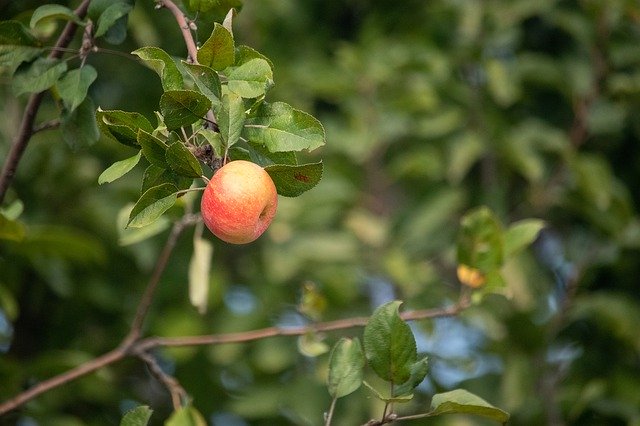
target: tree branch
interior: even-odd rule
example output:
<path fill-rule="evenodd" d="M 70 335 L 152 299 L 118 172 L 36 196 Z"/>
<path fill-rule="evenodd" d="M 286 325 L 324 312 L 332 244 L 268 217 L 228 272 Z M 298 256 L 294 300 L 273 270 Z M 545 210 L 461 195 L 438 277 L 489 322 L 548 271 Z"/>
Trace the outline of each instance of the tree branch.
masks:
<path fill-rule="evenodd" d="M 173 407 L 175 411 L 182 407 L 187 398 L 188 394 L 176 378 L 166 373 L 159 364 L 156 358 L 150 354 L 145 352 L 138 352 L 136 355 L 145 362 L 150 371 L 168 390 L 171 396 Z"/>
<path fill-rule="evenodd" d="M 34 126 L 35 118 L 42 102 L 45 92 L 33 93 L 28 100 L 18 134 L 16 136 L 10 149 L 0 174 L 0 204 L 2 204 L 3 200 L 16 172 L 18 165 L 29 142 L 34 133 Z M 65 49 L 71 42 L 77 29 L 78 25 L 72 21 L 69 21 L 57 40 L 55 45 L 49 55 L 49 58 L 58 59 L 62 57 Z M 84 0 L 74 12 L 80 19 L 85 17 L 91 0 Z"/>

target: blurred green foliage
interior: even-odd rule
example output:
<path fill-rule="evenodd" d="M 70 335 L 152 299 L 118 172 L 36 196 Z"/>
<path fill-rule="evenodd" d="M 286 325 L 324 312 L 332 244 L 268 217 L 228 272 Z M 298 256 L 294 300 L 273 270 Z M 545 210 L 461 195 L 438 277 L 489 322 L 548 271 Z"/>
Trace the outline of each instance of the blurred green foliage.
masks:
<path fill-rule="evenodd" d="M 529 1 L 409 0 L 401 3 L 378 0 L 247 0 L 236 20 L 235 38 L 265 54 L 275 66 L 272 96 L 313 114 L 325 125 L 328 143 L 308 161 L 324 160 L 324 177 L 317 187 L 295 199 L 281 198 L 278 214 L 268 233 L 251 246 L 233 247 L 215 240 L 208 313 L 201 315 L 189 303 L 187 284 L 193 238 L 185 234 L 174 252 L 148 320 L 147 334 L 169 336 L 229 332 L 370 314 L 377 305 L 392 299 L 404 300 L 406 309 L 436 307 L 453 303 L 459 291 L 456 276 L 456 239 L 463 214 L 480 205 L 490 206 L 504 224 L 535 217 L 547 223 L 533 250 L 523 250 L 504 264 L 505 295 L 490 295 L 457 318 L 414 323 L 418 353 L 430 356 L 430 372 L 413 401 L 398 408 L 403 413 L 426 411 L 432 394 L 461 386 L 510 413 L 513 425 L 640 425 L 640 342 L 638 338 L 640 255 L 640 5 L 634 0 Z M 28 148 L 3 209 L 21 209 L 26 241 L 0 241 L 0 399 L 4 400 L 31 385 L 113 348 L 124 335 L 167 233 L 123 247 L 117 221 L 120 210 L 139 196 L 140 171 L 100 187 L 97 176 L 113 162 L 135 155 L 135 151 L 103 139 L 91 147 L 66 145 L 60 130 L 37 133 Z M 320 424 L 331 399 L 326 387 L 328 353 L 315 357 L 301 354 L 297 338 L 279 337 L 244 344 L 160 350 L 157 354 L 193 397 L 194 405 L 215 425 Z M 153 406 L 155 423 L 170 413 L 170 397 L 137 360 L 125 361 L 48 393 L 6 417 L 9 424 L 32 419 L 40 424 L 113 424 L 136 402 Z M 141 112 L 151 121 L 163 88 L 155 74 L 131 56 L 102 52 L 87 59 L 99 74 L 90 91 L 97 107 Z M 182 39 L 170 13 L 139 0 L 131 14 L 124 44 L 99 46 L 127 53 L 145 45 L 158 45 L 174 56 L 185 57 Z M 20 121 L 25 98 L 15 96 L 7 78 L 0 87 L 0 158 L 4 158 Z M 380 415 L 382 407 L 362 389 L 338 401 L 334 424 L 355 424 Z M 16 18 L 27 23 L 38 1 L 0 3 L 1 19 Z M 297 305 L 309 287 L 316 289 L 313 315 L 300 315 Z M 197 20 L 200 43 L 213 29 L 211 13 Z M 45 122 L 58 114 L 48 97 L 36 121 Z M 342 336 L 360 337 L 362 329 L 324 335 L 331 346 Z M 61 27 L 51 24 L 39 30 L 50 46 Z M 463 424 L 461 418 L 444 416 L 427 424 Z"/>

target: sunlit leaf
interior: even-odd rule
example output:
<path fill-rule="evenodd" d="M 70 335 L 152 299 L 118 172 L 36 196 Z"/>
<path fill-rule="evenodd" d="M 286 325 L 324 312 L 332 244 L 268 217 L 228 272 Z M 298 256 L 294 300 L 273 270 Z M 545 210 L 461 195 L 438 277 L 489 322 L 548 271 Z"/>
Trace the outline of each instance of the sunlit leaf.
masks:
<path fill-rule="evenodd" d="M 470 414 L 490 419 L 502 423 L 506 423 L 509 419 L 510 415 L 506 412 L 490 404 L 483 399 L 463 389 L 458 389 L 451 391 L 437 394 L 433 396 L 431 404 L 432 415 L 451 414 Z"/>
<path fill-rule="evenodd" d="M 247 118 L 245 125 L 245 133 L 251 142 L 264 145 L 270 152 L 313 150 L 325 144 L 325 134 L 324 129 L 320 122 L 311 115 L 296 109 L 285 103 L 277 102 L 272 104 L 263 103 L 253 115 Z"/>
<path fill-rule="evenodd" d="M 148 406 L 138 406 L 126 412 L 121 421 L 119 426 L 146 426 L 153 412 Z"/>
<path fill-rule="evenodd" d="M 127 226 L 136 228 L 146 226 L 154 222 L 165 212 L 174 205 L 177 199 L 177 194 L 178 188 L 174 185 L 166 183 L 161 185 L 150 188 L 144 193 L 136 203 L 130 214 L 129 221 Z"/>
<path fill-rule="evenodd" d="M 265 94 L 268 89 L 273 85 L 273 73 L 268 62 L 260 58 L 256 58 L 248 61 L 237 67 L 235 67 L 228 73 L 228 87 L 230 91 L 244 98 L 256 98 Z"/>
<path fill-rule="evenodd" d="M 137 154 L 132 157 L 116 162 L 102 172 L 98 178 L 98 183 L 101 185 L 105 183 L 109 183 L 123 176 L 130 171 L 137 165 L 140 160 L 142 156 L 142 151 L 138 151 Z"/>
<path fill-rule="evenodd" d="M 234 63 L 234 57 L 235 53 L 233 35 L 219 23 L 215 23 L 212 33 L 208 39 L 203 43 L 202 47 L 198 50 L 197 59 L 200 64 L 211 68 L 220 72 Z"/>
<path fill-rule="evenodd" d="M 181 408 L 173 413 L 170 417 L 165 424 L 165 426 L 207 426 L 207 424 L 203 417 L 195 408 L 189 406 Z"/>
<path fill-rule="evenodd" d="M 239 139 L 245 122 L 245 114 L 243 102 L 241 97 L 233 93 L 229 93 L 223 97 L 222 101 L 215 110 L 219 128 L 220 128 L 220 134 L 226 147 L 229 147 L 236 143 Z"/>
<path fill-rule="evenodd" d="M 525 248 L 535 241 L 539 233 L 545 227 L 545 222 L 538 219 L 524 219 L 510 225 L 505 234 L 504 239 L 504 246 L 505 256 L 510 256 Z"/>
<path fill-rule="evenodd" d="M 170 90 L 178 90 L 183 89 L 184 84 L 182 76 L 176 64 L 169 54 L 160 48 L 153 46 L 148 46 L 137 49 L 131 53 L 139 57 L 152 69 L 160 76 L 161 80 L 162 86 L 165 91 Z"/>
<path fill-rule="evenodd" d="M 61 19 L 74 22 L 79 25 L 83 25 L 83 23 L 72 10 L 65 6 L 56 4 L 47 4 L 39 7 L 33 12 L 30 22 L 30 27 L 34 28 L 42 21 L 52 19 Z"/>

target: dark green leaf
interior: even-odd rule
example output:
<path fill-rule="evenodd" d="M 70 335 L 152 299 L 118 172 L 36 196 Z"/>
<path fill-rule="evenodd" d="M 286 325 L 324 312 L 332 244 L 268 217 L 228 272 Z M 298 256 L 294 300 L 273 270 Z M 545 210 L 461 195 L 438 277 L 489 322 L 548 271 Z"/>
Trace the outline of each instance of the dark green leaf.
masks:
<path fill-rule="evenodd" d="M 66 6 L 55 4 L 47 4 L 37 8 L 33 13 L 30 22 L 30 27 L 35 28 L 41 21 L 51 19 L 62 19 L 74 22 L 79 25 L 83 25 L 83 23 L 73 11 Z"/>
<path fill-rule="evenodd" d="M 175 90 L 164 92 L 160 100 L 160 109 L 164 117 L 165 124 L 169 130 L 171 130 L 191 124 L 204 117 L 211 107 L 211 101 L 204 95 L 198 92 L 189 90 Z"/>
<path fill-rule="evenodd" d="M 70 112 L 74 110 L 85 100 L 90 85 L 94 82 L 97 77 L 97 71 L 90 65 L 86 65 L 81 68 L 69 71 L 57 81 L 57 86 L 59 94 L 62 99 L 65 106 Z"/>
<path fill-rule="evenodd" d="M 525 219 L 511 224 L 504 236 L 504 248 L 505 256 L 511 256 L 534 242 L 538 235 L 545 225 L 544 221 L 537 219 Z"/>
<path fill-rule="evenodd" d="M 37 93 L 48 89 L 53 86 L 61 75 L 67 70 L 67 66 L 66 62 L 47 58 L 39 58 L 23 70 L 19 70 L 14 76 L 12 81 L 15 94 L 18 95 L 25 93 Z"/>
<path fill-rule="evenodd" d="M 136 203 L 130 214 L 127 226 L 136 228 L 145 226 L 150 224 L 157 220 L 164 213 L 176 203 L 178 188 L 174 185 L 166 183 L 151 188 L 145 192 Z"/>
<path fill-rule="evenodd" d="M 166 426 L 207 426 L 206 422 L 200 413 L 194 408 L 189 406 L 190 407 L 184 407 L 174 412 L 164 425 Z"/>
<path fill-rule="evenodd" d="M 183 89 L 184 85 L 182 75 L 171 56 L 163 50 L 157 47 L 143 47 L 131 52 L 141 58 L 144 62 L 160 76 L 161 80 L 162 86 L 165 91 L 170 90 L 178 90 Z"/>
<path fill-rule="evenodd" d="M 242 0 L 187 0 L 186 5 L 191 12 L 198 12 L 207 13 L 209 16 L 212 15 L 217 19 L 221 19 L 232 7 L 237 9 L 242 7 Z"/>
<path fill-rule="evenodd" d="M 41 48 L 41 43 L 33 36 L 23 24 L 17 21 L 2 21 L 0 24 L 0 68 L 7 67 L 11 76 L 21 63 L 30 61 L 38 56 L 45 50 Z"/>
<path fill-rule="evenodd" d="M 221 136 L 226 147 L 230 147 L 238 141 L 242 132 L 245 120 L 245 112 L 243 102 L 241 97 L 233 93 L 224 96 L 221 103 L 217 105 L 215 112 Z"/>
<path fill-rule="evenodd" d="M 94 37 L 100 37 L 106 34 L 109 29 L 116 24 L 117 21 L 126 16 L 132 9 L 132 5 L 127 2 L 121 1 L 112 1 L 100 14 L 97 20 Z"/>
<path fill-rule="evenodd" d="M 151 164 L 161 168 L 167 168 L 166 155 L 168 145 L 164 142 L 150 133 L 143 130 L 139 129 L 137 137 L 138 144 L 139 144 L 145 157 Z"/>
<path fill-rule="evenodd" d="M 321 180 L 323 171 L 323 166 L 322 162 L 309 164 L 297 165 L 275 164 L 264 167 L 273 180 L 280 195 L 290 197 L 296 197 L 309 190 L 315 186 Z"/>
<path fill-rule="evenodd" d="M 268 62 L 260 58 L 255 58 L 231 70 L 228 75 L 228 86 L 229 90 L 244 98 L 256 98 L 264 95 L 269 88 L 273 85 L 273 73 Z"/>
<path fill-rule="evenodd" d="M 98 108 L 96 115 L 96 119 L 99 129 L 107 136 L 125 145 L 139 147 L 137 140 L 138 130 L 142 129 L 148 133 L 152 133 L 154 129 L 148 120 L 141 114 L 134 112 L 128 112 L 116 110 L 103 110 Z"/>
<path fill-rule="evenodd" d="M 503 240 L 503 232 L 500 223 L 491 210 L 486 207 L 480 207 L 466 214 L 462 219 L 458 238 L 457 251 L 458 264 L 465 265 L 477 269 L 483 273 L 487 273 L 501 267 L 503 260 L 504 245 Z"/>
<path fill-rule="evenodd" d="M 233 36 L 228 30 L 218 23 L 215 23 L 211 36 L 209 37 L 198 51 L 197 59 L 200 64 L 211 68 L 217 71 L 221 71 L 234 64 L 234 57 L 235 53 Z"/>
<path fill-rule="evenodd" d="M 253 116 L 247 118 L 245 125 L 245 131 L 248 138 L 251 142 L 264 145 L 270 152 L 313 150 L 325 144 L 325 132 L 320 122 L 311 115 L 296 109 L 285 103 L 277 102 L 272 104 L 263 103 L 257 110 Z"/>
<path fill-rule="evenodd" d="M 250 160 L 264 167 L 275 164 L 286 165 L 290 165 L 294 166 L 298 164 L 295 152 L 270 152 L 262 145 L 250 143 L 249 148 Z"/>
<path fill-rule="evenodd" d="M 220 79 L 217 72 L 213 69 L 204 65 L 188 63 L 183 61 L 182 63 L 193 79 L 197 87 L 203 95 L 204 94 L 214 105 L 218 103 L 221 97 L 221 86 Z"/>
<path fill-rule="evenodd" d="M 4 240 L 21 241 L 25 238 L 26 230 L 24 226 L 21 222 L 7 218 L 3 213 L 0 213 L 0 240 Z"/>
<path fill-rule="evenodd" d="M 61 119 L 60 129 L 64 140 L 73 150 L 92 145 L 99 140 L 100 134 L 96 121 L 95 115 L 95 106 L 91 97 L 86 97 L 81 104 L 71 113 L 65 110 L 61 115 Z"/>
<path fill-rule="evenodd" d="M 138 406 L 126 412 L 121 421 L 120 426 L 146 426 L 151 416 L 153 411 L 147 406 Z"/>
<path fill-rule="evenodd" d="M 409 379 L 405 382 L 393 388 L 393 396 L 403 396 L 412 394 L 414 389 L 424 380 L 428 371 L 428 360 L 426 357 L 422 359 L 415 362 L 411 367 L 411 373 Z"/>
<path fill-rule="evenodd" d="M 361 386 L 363 378 L 363 371 L 365 363 L 365 359 L 359 339 L 354 339 L 342 338 L 336 344 L 332 350 L 329 358 L 328 387 L 329 394 L 334 398 L 339 398 L 348 395 L 356 390 Z"/>
<path fill-rule="evenodd" d="M 365 327 L 364 334 L 364 345 L 366 358 L 375 373 L 384 380 L 397 384 L 402 384 L 411 378 L 411 369 L 417 358 L 416 343 L 410 327 L 400 318 L 398 310 L 402 302 L 398 301 L 393 301 L 383 305 L 376 309 Z"/>
<path fill-rule="evenodd" d="M 123 176 L 130 171 L 137 165 L 140 160 L 142 156 L 142 151 L 138 151 L 137 154 L 132 157 L 117 162 L 113 164 L 102 172 L 98 178 L 98 183 L 101 185 L 105 183 L 109 183 Z"/>
<path fill-rule="evenodd" d="M 151 188 L 157 186 L 167 183 L 176 186 L 180 190 L 184 190 L 190 187 L 194 179 L 181 176 L 171 170 L 151 165 L 144 172 L 141 193 L 145 192 Z"/>
<path fill-rule="evenodd" d="M 509 419 L 510 415 L 506 412 L 493 406 L 481 398 L 463 389 L 457 389 L 452 391 L 434 395 L 431 404 L 432 415 L 464 413 L 462 414 L 471 414 L 487 418 L 502 423 L 506 423 Z"/>
<path fill-rule="evenodd" d="M 171 169 L 177 174 L 186 177 L 197 178 L 202 176 L 203 172 L 200 163 L 191 151 L 181 142 L 177 142 L 170 145 L 166 153 L 166 161 Z"/>

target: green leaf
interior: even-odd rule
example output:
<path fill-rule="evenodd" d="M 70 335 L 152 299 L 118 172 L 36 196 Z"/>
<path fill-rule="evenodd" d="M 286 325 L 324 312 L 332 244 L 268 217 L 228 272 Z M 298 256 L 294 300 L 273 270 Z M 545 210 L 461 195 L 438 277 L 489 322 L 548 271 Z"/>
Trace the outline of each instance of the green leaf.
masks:
<path fill-rule="evenodd" d="M 413 398 L 413 394 L 409 395 L 395 396 L 389 396 L 383 394 L 372 386 L 366 381 L 363 381 L 363 383 L 367 389 L 373 393 L 378 399 L 387 403 L 405 403 L 411 401 Z"/>
<path fill-rule="evenodd" d="M 393 388 L 393 396 L 400 396 L 411 395 L 413 391 L 424 379 L 428 371 L 428 360 L 426 357 L 420 360 L 419 360 L 412 365 L 410 371 L 410 375 L 409 379 L 405 382 Z"/>
<path fill-rule="evenodd" d="M 233 93 L 223 96 L 222 103 L 218 104 L 215 110 L 218 124 L 220 130 L 220 134 L 226 147 L 234 145 L 239 139 L 242 132 L 245 120 L 245 114 L 243 102 L 241 97 Z"/>
<path fill-rule="evenodd" d="M 272 104 L 263 103 L 252 116 L 248 117 L 245 123 L 245 131 L 248 138 L 251 142 L 264 145 L 270 152 L 313 150 L 325 144 L 325 131 L 320 122 L 312 116 L 302 111 L 296 109 L 285 103 L 277 102 Z"/>
<path fill-rule="evenodd" d="M 95 106 L 91 97 L 86 97 L 80 105 L 71 112 L 64 110 L 61 115 L 61 120 L 60 129 L 64 140 L 74 151 L 84 147 L 92 145 L 99 140 L 100 134 L 96 121 L 95 115 Z"/>
<path fill-rule="evenodd" d="M 151 165 L 144 172 L 141 193 L 145 192 L 150 188 L 164 184 L 171 184 L 175 186 L 180 190 L 184 190 L 190 187 L 194 179 L 181 176 L 169 169 L 168 169 Z"/>
<path fill-rule="evenodd" d="M 234 65 L 237 66 L 243 65 L 253 59 L 261 59 L 267 62 L 271 70 L 275 69 L 270 59 L 256 50 L 248 46 L 244 45 L 236 46 L 235 61 Z"/>
<path fill-rule="evenodd" d="M 17 21 L 2 21 L 0 24 L 0 68 L 8 68 L 10 76 L 14 73 L 18 66 L 24 62 L 29 62 L 44 52 L 38 39 L 34 37 L 22 23 Z"/>
<path fill-rule="evenodd" d="M 282 165 L 291 165 L 293 166 L 298 164 L 295 152 L 270 152 L 262 145 L 250 143 L 248 152 L 250 161 L 254 162 L 264 167 L 275 164 Z"/>
<path fill-rule="evenodd" d="M 312 332 L 308 332 L 298 337 L 297 342 L 298 351 L 303 355 L 307 357 L 317 357 L 324 354 L 330 350 L 329 346 L 324 340 L 325 336 L 317 333 Z"/>
<path fill-rule="evenodd" d="M 136 203 L 129 217 L 128 227 L 139 228 L 150 224 L 160 218 L 162 214 L 174 205 L 177 199 L 177 194 L 178 188 L 174 185 L 167 183 L 148 189 L 140 198 Z"/>
<path fill-rule="evenodd" d="M 168 166 L 166 159 L 166 153 L 168 148 L 167 144 L 150 133 L 139 128 L 137 137 L 138 143 L 141 147 L 143 153 L 145 157 L 151 164 L 161 168 L 167 168 Z"/>
<path fill-rule="evenodd" d="M 67 70 L 67 66 L 66 62 L 48 58 L 39 58 L 24 70 L 18 71 L 14 76 L 12 81 L 14 91 L 17 96 L 26 93 L 37 93 L 48 89 L 53 86 L 61 75 Z"/>
<path fill-rule="evenodd" d="M 363 374 L 365 363 L 365 359 L 359 339 L 341 338 L 332 349 L 329 360 L 328 383 L 328 392 L 334 398 L 340 398 L 350 394 L 356 390 L 361 386 L 363 379 Z"/>
<path fill-rule="evenodd" d="M 26 234 L 26 230 L 23 224 L 19 221 L 10 219 L 0 212 L 0 240 L 9 240 L 18 242 L 23 240 Z"/>
<path fill-rule="evenodd" d="M 48 4 L 38 7 L 33 13 L 30 22 L 30 27 L 35 28 L 41 21 L 51 19 L 63 19 L 68 21 L 72 21 L 79 25 L 85 25 L 72 10 L 65 6 L 56 4 Z"/>
<path fill-rule="evenodd" d="M 96 113 L 96 119 L 99 129 L 107 136 L 116 141 L 128 146 L 139 147 L 137 139 L 138 130 L 142 129 L 148 133 L 152 133 L 154 129 L 148 120 L 141 114 L 134 112 L 128 112 L 116 110 L 103 110 L 99 107 Z"/>
<path fill-rule="evenodd" d="M 539 233 L 545 226 L 545 222 L 538 219 L 526 219 L 513 223 L 507 230 L 504 237 L 504 248 L 505 256 L 510 256 L 525 248 L 535 241 Z"/>
<path fill-rule="evenodd" d="M 118 233 L 118 244 L 121 246 L 126 246 L 138 243 L 161 233 L 168 229 L 171 225 L 171 221 L 167 216 L 162 216 L 157 220 L 146 226 L 138 228 L 128 228 L 127 225 L 134 203 L 129 203 L 120 210 L 117 217 Z"/>
<path fill-rule="evenodd" d="M 188 2 L 184 2 L 191 12 L 202 12 L 207 14 L 221 17 L 232 8 L 242 8 L 242 0 L 188 0 Z"/>
<path fill-rule="evenodd" d="M 121 421 L 119 426 L 146 426 L 151 416 L 153 411 L 147 406 L 138 406 L 126 412 Z"/>
<path fill-rule="evenodd" d="M 221 86 L 220 79 L 217 72 L 213 69 L 204 65 L 188 63 L 184 61 L 182 63 L 185 68 L 192 77 L 199 91 L 207 97 L 214 105 L 220 101 L 221 95 Z"/>
<path fill-rule="evenodd" d="M 173 130 L 183 126 L 189 125 L 204 117 L 211 106 L 211 101 L 204 95 L 198 92 L 189 90 L 173 90 L 171 91 L 165 91 L 161 97 L 160 102 L 160 109 L 164 117 L 165 124 L 169 130 Z"/>
<path fill-rule="evenodd" d="M 194 155 L 185 145 L 180 142 L 176 142 L 169 146 L 166 152 L 166 162 L 175 173 L 182 176 L 193 178 L 201 177 L 204 174 L 200 163 Z"/>
<path fill-rule="evenodd" d="M 176 64 L 169 54 L 160 48 L 151 46 L 152 47 L 143 47 L 131 52 L 141 58 L 144 62 L 160 76 L 161 80 L 162 86 L 165 91 L 170 90 L 179 90 L 184 88 L 184 82 L 182 76 Z"/>
<path fill-rule="evenodd" d="M 323 163 L 321 162 L 301 165 L 294 165 L 278 164 L 266 166 L 265 169 L 270 175 L 276 186 L 279 195 L 290 197 L 296 197 L 316 186 L 322 177 L 323 171 Z"/>
<path fill-rule="evenodd" d="M 105 183 L 110 183 L 123 176 L 134 168 L 139 162 L 142 156 L 142 151 L 138 151 L 138 153 L 132 157 L 116 162 L 102 172 L 98 178 L 98 183 L 101 185 Z"/>
<path fill-rule="evenodd" d="M 229 90 L 244 98 L 256 98 L 264 95 L 269 88 L 273 85 L 273 72 L 268 62 L 260 58 L 255 58 L 237 67 L 234 67 L 228 74 L 228 86 Z"/>
<path fill-rule="evenodd" d="M 94 37 L 98 38 L 106 34 L 108 30 L 112 27 L 122 18 L 127 16 L 132 9 L 132 5 L 127 2 L 119 1 L 111 1 L 109 5 L 101 12 L 97 20 L 96 27 L 94 34 Z"/>
<path fill-rule="evenodd" d="M 207 39 L 197 53 L 197 59 L 200 64 L 211 68 L 217 71 L 221 71 L 234 64 L 235 58 L 235 53 L 233 36 L 228 30 L 218 23 L 215 23 L 211 36 Z"/>
<path fill-rule="evenodd" d="M 193 239 L 193 253 L 189 265 L 189 299 L 193 306 L 197 308 L 200 315 L 206 312 L 208 302 L 211 262 L 213 251 L 213 246 L 208 240 L 204 239 L 196 232 Z"/>
<path fill-rule="evenodd" d="M 200 413 L 194 408 L 189 406 L 190 407 L 184 407 L 174 412 L 164 425 L 166 426 L 207 426 L 206 422 Z"/>
<path fill-rule="evenodd" d="M 498 220 L 490 209 L 486 207 L 479 207 L 466 214 L 462 219 L 457 244 L 457 255 L 458 263 L 478 270 L 484 273 L 488 273 L 501 267 L 503 260 L 504 245 L 502 228 Z"/>
<path fill-rule="evenodd" d="M 94 82 L 97 77 L 97 71 L 90 65 L 86 65 L 81 68 L 69 71 L 57 81 L 57 87 L 59 94 L 62 99 L 65 106 L 70 112 L 74 110 L 85 100 L 90 85 Z"/>
<path fill-rule="evenodd" d="M 417 351 L 414 336 L 409 326 L 401 318 L 398 311 L 402 301 L 393 301 L 385 304 L 376 309 L 365 327 L 364 334 L 364 345 L 366 358 L 375 373 L 384 380 L 397 384 L 401 384 L 407 381 L 411 376 L 411 369 L 417 358 Z"/>
<path fill-rule="evenodd" d="M 506 412 L 493 406 L 478 396 L 463 389 L 458 389 L 451 391 L 434 395 L 431 404 L 432 415 L 451 414 L 472 414 L 493 420 L 502 423 L 506 423 L 509 419 L 510 415 Z"/>

